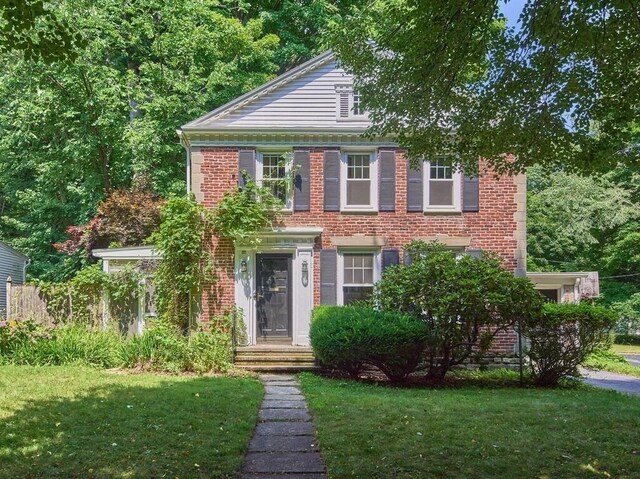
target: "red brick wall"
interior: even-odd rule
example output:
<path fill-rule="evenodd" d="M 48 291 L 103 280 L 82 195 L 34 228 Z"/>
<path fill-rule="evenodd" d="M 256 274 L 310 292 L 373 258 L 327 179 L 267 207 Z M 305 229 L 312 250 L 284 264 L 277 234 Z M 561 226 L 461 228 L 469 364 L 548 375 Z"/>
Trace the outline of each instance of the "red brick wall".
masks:
<path fill-rule="evenodd" d="M 516 224 L 514 220 L 516 185 L 513 177 L 506 176 L 498 178 L 481 163 L 480 194 L 480 211 L 460 214 L 428 214 L 406 211 L 406 162 L 402 150 L 396 150 L 396 211 L 371 214 L 348 214 L 336 212 L 323 212 L 323 162 L 325 147 L 311 149 L 310 173 L 311 183 L 311 206 L 309 212 L 296 212 L 283 218 L 280 226 L 320 226 L 325 230 L 316 244 L 314 256 L 315 264 L 319 264 L 319 252 L 321 248 L 331 247 L 330 237 L 358 234 L 381 236 L 388 238 L 387 247 L 400 248 L 418 236 L 433 236 L 437 234 L 471 237 L 471 247 L 496 251 L 504 258 L 505 266 L 511 270 L 515 270 L 516 241 L 514 235 Z M 225 192 L 236 187 L 238 171 L 238 148 L 202 148 L 203 204 L 210 209 L 220 200 Z M 212 238 L 211 242 L 218 269 L 218 282 L 205 288 L 202 319 L 206 321 L 210 315 L 234 305 L 233 264 L 233 248 L 229 241 Z M 319 267 L 314 269 L 314 303 L 319 304 Z M 499 348 L 513 352 L 513 338 L 509 337 L 507 342 L 499 341 Z"/>

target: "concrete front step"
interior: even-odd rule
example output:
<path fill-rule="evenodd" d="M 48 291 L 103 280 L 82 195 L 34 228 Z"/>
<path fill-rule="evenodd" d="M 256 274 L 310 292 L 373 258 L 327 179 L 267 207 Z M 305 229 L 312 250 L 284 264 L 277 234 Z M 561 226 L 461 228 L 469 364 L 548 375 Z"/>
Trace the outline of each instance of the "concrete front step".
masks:
<path fill-rule="evenodd" d="M 312 348 L 307 347 L 303 347 L 287 345 L 279 345 L 262 344 L 254 346 L 237 348 L 235 361 L 236 367 L 247 370 L 261 372 L 284 372 L 289 371 L 293 372 L 315 370 L 317 368 Z"/>
<path fill-rule="evenodd" d="M 249 355 L 244 354 L 236 356 L 236 362 L 259 362 L 270 361 L 289 362 L 287 361 L 296 362 L 315 362 L 314 356 L 310 355 L 299 356 L 285 355 L 273 355 L 269 356 L 255 355 Z"/>
<path fill-rule="evenodd" d="M 245 352 L 265 354 L 272 353 L 295 353 L 293 354 L 302 353 L 306 353 L 313 354 L 313 349 L 310 347 L 301 346 L 283 345 L 257 345 L 255 346 L 245 346 L 237 348 L 237 352 L 240 353 Z"/>
<path fill-rule="evenodd" d="M 275 372 L 281 373 L 292 372 L 315 371 L 321 369 L 314 364 L 312 365 L 302 365 L 280 364 L 262 364 L 258 365 L 238 364 L 236 362 L 236 367 L 243 370 L 257 372 Z"/>

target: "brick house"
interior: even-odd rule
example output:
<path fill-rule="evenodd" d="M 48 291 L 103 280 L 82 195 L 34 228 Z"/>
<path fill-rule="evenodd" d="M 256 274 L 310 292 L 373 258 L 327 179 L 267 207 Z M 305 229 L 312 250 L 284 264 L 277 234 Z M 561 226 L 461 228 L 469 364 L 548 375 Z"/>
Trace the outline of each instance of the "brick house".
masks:
<path fill-rule="evenodd" d="M 249 342 L 253 345 L 268 341 L 289 345 L 308 346 L 311 311 L 318 304 L 344 304 L 367 295 L 386 266 L 404 261 L 403 246 L 415 239 L 436 240 L 461 253 L 475 254 L 482 249 L 499 252 L 507 268 L 522 276 L 526 271 L 526 183 L 524 175 L 498 177 L 481 162 L 479 177 L 473 178 L 453 171 L 438 158 L 425 162 L 419 170 L 413 170 L 393 138 L 362 138 L 370 123 L 366 112 L 361 109 L 358 94 L 353 89 L 351 76 L 343 71 L 329 51 L 208 114 L 183 126 L 177 131 L 186 150 L 189 188 L 200 203 L 212 209 L 227 191 L 238 187 L 242 169 L 263 185 L 286 174 L 290 164 L 282 166 L 281 157 L 290 157 L 296 169 L 293 194 L 286 198 L 286 210 L 278 227 L 262 233 L 258 246 L 235 244 L 223 238 L 210 239 L 219 273 L 219 281 L 205 288 L 200 319 L 204 322 L 217 313 L 235 306 L 243 309 Z M 515 333 L 500 337 L 496 348 L 505 353 L 514 353 Z"/>

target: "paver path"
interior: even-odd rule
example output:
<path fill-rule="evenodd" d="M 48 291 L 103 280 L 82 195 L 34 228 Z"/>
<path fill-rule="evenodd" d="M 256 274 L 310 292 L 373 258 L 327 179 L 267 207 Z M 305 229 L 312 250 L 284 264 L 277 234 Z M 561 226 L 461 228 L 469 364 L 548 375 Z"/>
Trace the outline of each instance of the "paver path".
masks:
<path fill-rule="evenodd" d="M 320 454 L 315 435 L 315 429 L 304 397 L 301 392 L 296 377 L 288 375 L 263 375 L 259 377 L 265 386 L 266 392 L 259 415 L 259 421 L 249 447 L 243 466 L 241 479 L 326 479 L 325 464 Z"/>
<path fill-rule="evenodd" d="M 582 372 L 585 377 L 584 381 L 595 386 L 615 390 L 624 393 L 636 395 L 640 395 L 640 378 L 606 371 L 588 370 L 583 370 Z"/>

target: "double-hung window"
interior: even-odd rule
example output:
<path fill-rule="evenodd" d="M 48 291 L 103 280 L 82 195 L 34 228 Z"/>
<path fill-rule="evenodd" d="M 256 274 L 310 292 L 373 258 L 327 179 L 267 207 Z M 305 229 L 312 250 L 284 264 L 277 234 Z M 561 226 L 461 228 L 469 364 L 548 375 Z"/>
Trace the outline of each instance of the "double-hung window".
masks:
<path fill-rule="evenodd" d="M 377 165 L 375 153 L 365 152 L 347 152 L 343 154 L 342 163 L 342 172 L 341 176 L 343 179 L 341 187 L 342 210 L 353 211 L 373 211 L 377 210 Z"/>
<path fill-rule="evenodd" d="M 286 209 L 291 209 L 291 204 L 290 189 L 287 183 L 288 178 L 288 174 L 291 168 L 290 160 L 287 152 L 261 152 L 258 156 L 257 178 L 258 184 L 270 189 L 274 196 L 282 201 Z"/>
<path fill-rule="evenodd" d="M 435 160 L 426 162 L 424 170 L 425 178 L 424 199 L 425 211 L 444 211 L 457 212 L 461 211 L 461 185 L 462 177 L 461 173 L 454 170 L 450 163 L 447 162 L 445 157 L 440 157 Z"/>
<path fill-rule="evenodd" d="M 341 253 L 342 263 L 342 299 L 341 304 L 347 305 L 356 301 L 369 299 L 373 292 L 373 286 L 378 268 L 377 267 L 377 255 L 373 252 L 358 252 L 350 253 Z"/>

